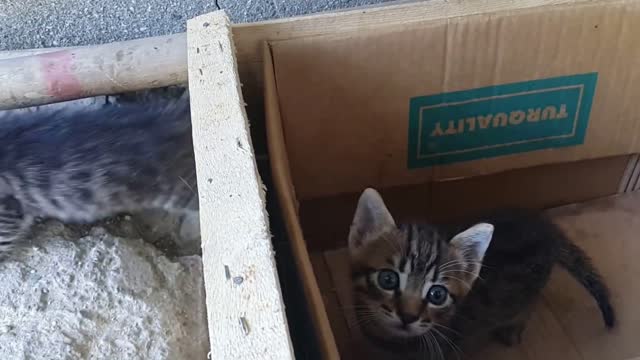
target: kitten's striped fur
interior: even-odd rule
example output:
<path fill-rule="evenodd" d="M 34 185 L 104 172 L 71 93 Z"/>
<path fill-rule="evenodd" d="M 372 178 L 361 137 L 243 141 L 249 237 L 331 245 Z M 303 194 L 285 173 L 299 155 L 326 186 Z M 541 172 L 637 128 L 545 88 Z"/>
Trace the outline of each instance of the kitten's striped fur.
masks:
<path fill-rule="evenodd" d="M 606 325 L 611 328 L 615 322 L 614 312 L 609 300 L 608 290 L 587 256 L 566 238 L 559 228 L 542 216 L 518 211 L 490 217 L 458 226 L 445 227 L 427 224 L 396 224 L 379 194 L 374 189 L 368 189 L 361 195 L 349 236 L 349 244 L 356 314 L 362 331 L 376 342 L 398 354 L 405 352 L 427 354 L 434 358 L 444 357 L 448 353 L 459 353 L 460 348 L 476 340 L 492 337 L 508 345 L 518 342 L 531 307 L 548 281 L 552 268 L 557 263 L 564 267 L 589 290 L 599 304 Z M 433 297 L 432 289 L 437 289 L 438 294 L 447 293 L 446 301 L 440 303 L 442 296 Z"/>
<path fill-rule="evenodd" d="M 178 211 L 197 211 L 197 190 L 188 97 L 177 100 L 172 100 L 70 109 L 41 109 L 36 112 L 9 112 L 0 117 L 0 254 L 10 249 L 26 232 L 36 217 L 53 218 L 69 223 L 88 223 L 123 212 L 132 212 L 152 208 L 161 208 Z"/>

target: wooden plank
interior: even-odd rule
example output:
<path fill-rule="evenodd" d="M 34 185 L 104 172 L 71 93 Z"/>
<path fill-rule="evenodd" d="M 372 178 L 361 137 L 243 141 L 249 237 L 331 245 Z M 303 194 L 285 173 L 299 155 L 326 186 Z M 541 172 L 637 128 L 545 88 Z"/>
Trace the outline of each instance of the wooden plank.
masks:
<path fill-rule="evenodd" d="M 56 102 L 74 98 L 113 94 L 120 92 L 180 84 L 186 79 L 186 34 L 177 34 L 80 48 L 45 54 L 38 54 L 30 58 L 0 60 L 0 79 L 3 83 L 0 93 L 0 110 Z M 589 1 L 592 0 L 522 0 L 517 2 L 510 0 L 478 1 L 454 0 L 433 0 L 410 3 L 403 1 L 396 4 L 370 8 L 353 9 L 335 13 L 327 13 L 255 23 L 234 25 L 233 31 L 237 49 L 238 62 L 246 97 L 260 96 L 262 92 L 262 62 L 261 45 L 264 40 L 277 41 L 310 36 L 333 35 L 384 27 L 402 27 L 449 18 Z M 133 50 L 131 54 L 124 50 L 125 58 L 118 61 L 118 51 L 124 49 Z M 54 61 L 66 66 L 58 67 L 50 65 Z M 41 49 L 32 49 L 27 51 L 39 53 Z M 18 52 L 14 52 L 3 57 L 13 57 Z M 615 0 L 597 0 L 602 3 Z"/>
<path fill-rule="evenodd" d="M 279 284 L 266 211 L 264 188 L 259 176 L 250 138 L 249 129 L 239 82 L 229 21 L 224 12 L 215 12 L 188 21 L 188 62 L 194 142 L 199 192 L 200 218 L 208 321 L 212 359 L 270 359 L 285 360 L 294 358 Z"/>
<path fill-rule="evenodd" d="M 178 34 L 102 45 L 67 49 L 30 56 L 0 60 L 0 81 L 3 85 L 0 89 L 0 110 L 45 104 L 87 97 L 118 93 L 187 83 L 186 60 L 186 34 Z"/>

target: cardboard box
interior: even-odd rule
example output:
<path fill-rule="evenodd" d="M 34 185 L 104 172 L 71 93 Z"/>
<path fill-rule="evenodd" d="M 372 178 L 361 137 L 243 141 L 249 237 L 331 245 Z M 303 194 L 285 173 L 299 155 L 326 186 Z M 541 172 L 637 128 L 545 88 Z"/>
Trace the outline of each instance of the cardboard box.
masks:
<path fill-rule="evenodd" d="M 431 2 L 408 6 L 413 12 L 392 11 L 385 22 L 362 22 L 358 28 L 344 33 L 300 37 L 266 43 L 264 58 L 265 105 L 269 148 L 274 178 L 300 273 L 305 280 L 305 290 L 325 359 L 353 358 L 365 349 L 345 310 L 349 295 L 344 254 L 348 230 L 360 191 L 370 186 L 380 189 L 392 212 L 402 218 L 420 217 L 441 220 L 504 206 L 520 206 L 544 209 L 637 190 L 640 124 L 634 100 L 640 93 L 640 2 L 625 0 L 572 1 L 470 2 L 466 13 L 464 2 L 438 3 L 440 16 L 426 16 L 423 21 L 407 14 L 431 7 Z M 475 358 L 548 359 L 627 359 L 640 355 L 640 348 L 629 339 L 639 325 L 632 321 L 620 327 L 620 333 L 603 334 L 590 298 L 556 274 L 521 347 L 509 350 L 497 349 Z M 616 296 L 626 290 L 618 277 L 640 273 L 640 267 L 629 261 L 627 269 L 614 264 L 616 253 L 602 250 L 608 246 L 622 247 L 635 240 L 632 232 L 618 231 L 621 221 L 640 211 L 626 197 L 602 210 L 602 205 L 585 206 L 585 213 L 599 215 L 597 223 L 592 215 L 557 217 L 572 235 L 588 232 L 593 238 L 576 237 L 612 281 Z M 621 317 L 637 318 L 630 305 L 620 302 Z"/>

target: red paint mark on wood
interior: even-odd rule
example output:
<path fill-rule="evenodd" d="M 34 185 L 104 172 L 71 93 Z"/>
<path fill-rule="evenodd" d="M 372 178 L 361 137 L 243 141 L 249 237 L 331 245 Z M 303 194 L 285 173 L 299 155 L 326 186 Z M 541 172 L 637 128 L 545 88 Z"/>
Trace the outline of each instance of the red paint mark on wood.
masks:
<path fill-rule="evenodd" d="M 47 91 L 48 95 L 52 96 L 58 100 L 66 100 L 80 97 L 82 93 L 82 85 L 74 73 L 72 68 L 74 59 L 71 50 L 66 50 L 39 55 L 43 76 L 46 83 Z"/>

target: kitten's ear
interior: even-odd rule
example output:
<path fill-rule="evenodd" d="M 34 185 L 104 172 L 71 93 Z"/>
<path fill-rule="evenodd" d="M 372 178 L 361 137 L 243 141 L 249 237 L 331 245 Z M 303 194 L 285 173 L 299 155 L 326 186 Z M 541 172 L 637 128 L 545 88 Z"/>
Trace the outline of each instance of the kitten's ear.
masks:
<path fill-rule="evenodd" d="M 481 268 L 481 265 L 492 238 L 494 230 L 494 226 L 487 223 L 479 223 L 460 233 L 453 237 L 449 245 L 459 252 L 459 254 L 467 264 L 466 274 L 470 276 L 472 282 L 476 280 Z"/>
<path fill-rule="evenodd" d="M 349 239 L 349 249 L 351 252 L 356 251 L 364 245 L 366 245 L 369 241 L 377 239 L 380 235 L 389 231 L 395 229 L 396 225 L 383 200 L 379 193 L 375 190 L 371 188 L 366 188 L 360 197 L 352 224 L 350 228 Z"/>

